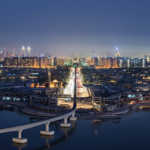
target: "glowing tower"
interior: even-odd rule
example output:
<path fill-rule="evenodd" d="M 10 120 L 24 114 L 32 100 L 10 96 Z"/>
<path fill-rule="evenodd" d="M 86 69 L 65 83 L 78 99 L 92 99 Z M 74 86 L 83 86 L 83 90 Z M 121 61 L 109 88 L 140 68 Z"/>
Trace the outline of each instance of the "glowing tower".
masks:
<path fill-rule="evenodd" d="M 116 45 L 116 57 L 120 57 L 120 55 L 118 47 Z"/>
<path fill-rule="evenodd" d="M 28 45 L 27 52 L 27 56 L 30 57 L 31 55 L 31 49 Z"/>
<path fill-rule="evenodd" d="M 23 45 L 22 50 L 22 57 L 25 57 L 25 47 Z"/>

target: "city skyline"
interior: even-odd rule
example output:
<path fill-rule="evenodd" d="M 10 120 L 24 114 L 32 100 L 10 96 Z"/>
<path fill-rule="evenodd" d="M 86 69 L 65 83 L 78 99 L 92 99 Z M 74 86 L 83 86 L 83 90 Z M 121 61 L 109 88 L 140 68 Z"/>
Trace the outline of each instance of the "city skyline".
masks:
<path fill-rule="evenodd" d="M 3 50 L 4 48 L 9 49 L 15 46 L 17 54 L 19 53 L 22 45 L 30 45 L 34 54 L 39 53 L 43 50 L 43 53 L 49 53 L 52 55 L 68 55 L 70 56 L 75 53 L 78 53 L 82 56 L 89 56 L 92 50 L 96 51 L 97 55 L 105 55 L 107 52 L 110 57 L 114 54 L 114 48 L 117 44 L 121 52 L 122 56 L 132 56 L 141 55 L 141 53 L 145 53 L 149 54 L 150 45 L 149 42 L 150 36 L 149 25 L 150 23 L 148 14 L 149 14 L 148 4 L 150 4 L 148 0 L 138 2 L 134 0 L 122 2 L 118 2 L 118 0 L 110 1 L 112 0 L 106 1 L 102 0 L 102 1 L 95 0 L 94 2 L 91 0 L 87 0 L 86 3 L 83 1 L 77 1 L 71 2 L 67 0 L 63 1 L 48 1 L 42 2 L 38 0 L 36 2 L 30 1 L 26 1 L 22 2 L 18 1 L 14 3 L 10 0 L 6 1 L 0 1 L 1 6 L 0 13 L 5 15 L 1 16 L 1 22 L 0 26 L 2 30 L 1 31 L 1 39 L 0 49 Z M 28 8 L 28 11 L 25 10 Z M 145 19 L 147 20 L 145 23 Z"/>
<path fill-rule="evenodd" d="M 150 0 L 46 0 L 1 0 L 0 3 L 0 91 L 0 117 L 1 121 L 0 126 L 0 150 L 27 150 L 35 149 L 70 150 L 92 150 L 103 149 L 107 150 L 114 149 L 128 150 L 141 149 L 149 149 L 150 103 L 150 31 L 149 29 L 150 23 L 149 17 L 150 15 Z"/>
<path fill-rule="evenodd" d="M 111 56 L 107 53 L 106 53 L 103 55 L 99 55 L 96 53 L 95 55 L 95 50 L 91 51 L 92 54 L 88 55 L 80 55 L 80 53 L 76 53 L 76 54 L 75 53 L 70 55 L 57 55 L 57 56 L 54 54 L 55 55 L 51 55 L 51 53 L 33 53 L 31 55 L 32 50 L 31 52 L 31 48 L 30 46 L 26 46 L 25 48 L 24 44 L 21 49 L 18 53 L 14 53 L 16 52 L 15 50 L 14 52 L 15 48 L 11 48 L 10 50 L 5 48 L 0 52 L 3 53 L 3 51 L 8 50 L 10 53 L 11 54 L 13 50 L 13 53 L 14 54 L 13 57 L 19 56 L 19 57 L 21 56 L 26 57 L 30 56 L 28 57 L 37 57 L 37 54 L 38 54 L 39 57 L 48 57 L 45 55 L 54 56 L 52 57 L 70 57 L 74 58 L 75 56 L 73 55 L 75 55 L 78 54 L 79 56 L 84 58 L 84 57 L 88 58 L 86 57 L 90 57 L 94 58 L 94 56 L 99 57 L 117 57 L 115 56 L 120 57 L 144 57 L 144 55 L 145 55 L 149 56 L 150 54 L 144 53 L 142 54 L 141 52 L 139 55 L 135 54 L 134 56 L 130 55 L 130 53 L 124 56 L 122 55 L 120 55 L 120 48 L 119 50 L 118 46 L 116 46 L 114 51 L 112 55 Z M 119 53 L 119 55 L 116 54 Z M 90 56 L 91 55 L 93 56 Z"/>

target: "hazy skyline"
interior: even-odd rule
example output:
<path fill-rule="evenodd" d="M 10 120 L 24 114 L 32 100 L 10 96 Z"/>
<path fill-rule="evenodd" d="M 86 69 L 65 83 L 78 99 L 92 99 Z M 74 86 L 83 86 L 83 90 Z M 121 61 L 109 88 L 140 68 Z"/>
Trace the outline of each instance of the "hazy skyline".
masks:
<path fill-rule="evenodd" d="M 77 1 L 67 0 L 30 0 L 23 1 L 17 0 L 0 0 L 0 49 L 2 50 L 5 48 L 9 50 L 15 48 L 16 53 L 21 53 L 21 49 L 23 45 L 27 48 L 27 46 L 31 46 L 31 55 L 38 53 L 44 53 L 48 52 L 52 55 L 65 56 L 65 55 L 70 56 L 76 53 L 82 56 L 91 56 L 94 49 L 96 55 L 104 56 L 107 52 L 109 56 L 115 56 L 115 47 L 117 45 L 122 56 L 134 56 L 141 55 L 144 53 L 150 54 L 150 32 L 149 28 L 150 24 L 149 16 L 150 12 L 149 8 L 150 2 L 149 0 L 128 0 L 124 1 L 116 0 L 75 0 Z"/>

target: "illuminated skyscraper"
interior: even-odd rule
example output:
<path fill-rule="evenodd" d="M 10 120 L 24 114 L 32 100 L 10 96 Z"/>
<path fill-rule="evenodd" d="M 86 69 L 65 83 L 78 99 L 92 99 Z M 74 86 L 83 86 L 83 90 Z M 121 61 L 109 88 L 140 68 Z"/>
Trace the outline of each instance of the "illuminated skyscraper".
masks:
<path fill-rule="evenodd" d="M 25 57 L 25 47 L 23 45 L 22 50 L 22 57 Z"/>
<path fill-rule="evenodd" d="M 94 59 L 95 54 L 93 49 L 92 58 Z"/>
<path fill-rule="evenodd" d="M 120 57 L 120 55 L 118 47 L 116 45 L 116 57 Z"/>
<path fill-rule="evenodd" d="M 14 50 L 12 48 L 10 52 L 11 53 L 11 57 L 14 57 Z"/>
<path fill-rule="evenodd" d="M 31 49 L 28 45 L 27 52 L 27 56 L 30 57 L 31 55 Z"/>

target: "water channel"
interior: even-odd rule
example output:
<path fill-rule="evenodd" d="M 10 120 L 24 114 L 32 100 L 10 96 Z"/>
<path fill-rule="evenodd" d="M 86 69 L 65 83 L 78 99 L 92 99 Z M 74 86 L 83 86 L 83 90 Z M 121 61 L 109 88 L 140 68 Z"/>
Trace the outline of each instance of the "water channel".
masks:
<path fill-rule="evenodd" d="M 124 117 L 119 118 L 121 119 L 115 120 L 111 120 L 113 119 L 107 120 L 108 119 L 102 120 L 79 120 L 75 123 L 73 123 L 71 129 L 64 129 L 60 128 L 59 122 L 50 124 L 50 130 L 55 130 L 55 135 L 51 137 L 43 136 L 40 135 L 40 131 L 45 129 L 45 125 L 40 126 L 26 130 L 22 131 L 22 136 L 28 139 L 28 143 L 23 145 L 12 143 L 12 138 L 18 136 L 18 132 L 13 132 L 0 134 L 0 150 L 16 150 L 20 149 L 27 150 L 44 150 L 48 149 L 57 150 L 81 150 L 85 150 L 83 149 L 90 150 L 96 150 L 103 149 L 108 150 L 112 149 L 127 150 L 131 150 L 135 149 L 138 150 L 145 149 L 143 150 L 149 149 L 150 133 L 150 111 L 144 111 L 133 112 L 130 116 Z M 12 110 L 6 109 L 8 110 L 0 110 L 0 117 L 1 119 L 0 124 L 0 128 L 1 128 L 34 122 L 39 120 L 32 119 L 28 119 L 30 118 L 26 116 L 20 116 Z"/>

